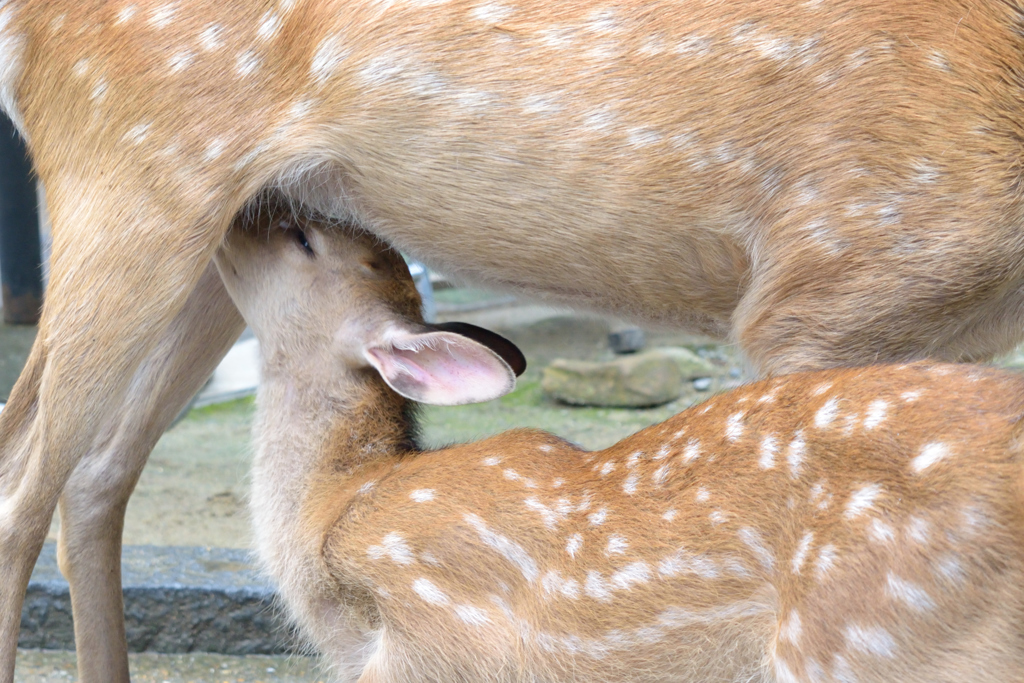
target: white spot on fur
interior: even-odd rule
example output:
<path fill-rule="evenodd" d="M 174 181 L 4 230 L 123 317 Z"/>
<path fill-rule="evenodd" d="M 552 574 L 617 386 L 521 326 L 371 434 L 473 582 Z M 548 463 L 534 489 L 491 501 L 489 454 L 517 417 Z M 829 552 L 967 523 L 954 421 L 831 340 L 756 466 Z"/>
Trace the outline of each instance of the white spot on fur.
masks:
<path fill-rule="evenodd" d="M 477 607 L 466 605 L 457 605 L 454 609 L 457 616 L 465 623 L 475 626 L 481 626 L 490 623 L 490 619 L 485 611 Z"/>
<path fill-rule="evenodd" d="M 609 601 L 611 598 L 611 591 L 599 571 L 589 571 L 584 586 L 585 592 L 588 596 L 601 601 Z"/>
<path fill-rule="evenodd" d="M 632 563 L 611 575 L 609 582 L 614 589 L 619 590 L 630 590 L 633 586 L 645 583 L 649 581 L 651 577 L 651 573 L 648 565 L 641 561 Z"/>
<path fill-rule="evenodd" d="M 611 535 L 608 540 L 605 552 L 606 555 L 619 554 L 623 554 L 629 545 L 627 539 L 620 535 Z"/>
<path fill-rule="evenodd" d="M 683 462 L 690 462 L 698 458 L 700 454 L 700 441 L 697 439 L 690 439 L 687 444 L 683 452 L 682 457 Z"/>
<path fill-rule="evenodd" d="M 482 460 L 482 464 L 486 466 L 496 466 L 501 463 L 501 459 L 496 456 L 490 456 Z"/>
<path fill-rule="evenodd" d="M 742 410 L 730 416 L 727 420 L 725 433 L 727 438 L 731 441 L 736 441 L 743 435 L 744 427 L 743 418 L 745 414 Z"/>
<path fill-rule="evenodd" d="M 350 51 L 343 46 L 341 37 L 334 35 L 324 39 L 318 47 L 311 63 L 310 72 L 317 85 L 323 85 L 336 71 L 339 66 L 349 55 Z"/>
<path fill-rule="evenodd" d="M 632 128 L 627 131 L 627 140 L 632 147 L 641 148 L 657 143 L 663 139 L 663 134 L 655 130 L 648 128 Z"/>
<path fill-rule="evenodd" d="M 615 469 L 615 465 L 614 461 L 608 461 L 601 465 L 599 472 L 602 477 L 609 474 Z"/>
<path fill-rule="evenodd" d="M 782 658 L 776 655 L 774 662 L 775 678 L 776 683 L 804 683 L 798 678 L 797 678 L 788 665 Z"/>
<path fill-rule="evenodd" d="M 667 479 L 671 468 L 668 464 L 664 464 L 655 470 L 652 475 L 653 482 L 657 485 L 663 485 Z"/>
<path fill-rule="evenodd" d="M 750 527 L 743 527 L 738 532 L 739 539 L 752 550 L 764 568 L 769 571 L 773 569 L 775 560 L 773 553 L 767 548 L 761 535 L 758 531 Z"/>
<path fill-rule="evenodd" d="M 572 599 L 578 599 L 580 592 L 580 586 L 579 582 L 573 579 L 563 579 L 558 571 L 552 570 L 545 574 L 541 581 L 541 585 L 546 595 L 550 596 L 555 595 L 560 595 Z"/>
<path fill-rule="evenodd" d="M 261 61 L 257 55 L 251 51 L 247 51 L 238 55 L 236 59 L 236 69 L 239 75 L 243 77 L 247 77 L 253 73 L 259 68 Z"/>
<path fill-rule="evenodd" d="M 604 523 L 608 515 L 608 511 L 606 507 L 603 507 L 587 516 L 591 525 L 598 526 Z"/>
<path fill-rule="evenodd" d="M 938 442 L 925 445 L 922 449 L 920 454 L 911 461 L 911 467 L 916 473 L 920 473 L 949 456 L 949 450 L 948 445 Z"/>
<path fill-rule="evenodd" d="M 824 510 L 830 505 L 832 498 L 832 494 L 826 492 L 827 481 L 820 480 L 812 485 L 810 495 L 810 503 L 815 504 L 818 509 Z"/>
<path fill-rule="evenodd" d="M 967 575 L 962 562 L 955 554 L 946 554 L 941 557 L 935 562 L 934 571 L 940 577 L 948 581 L 961 586 L 966 581 Z"/>
<path fill-rule="evenodd" d="M 88 74 L 90 60 L 87 58 L 80 59 L 73 65 L 72 70 L 73 75 L 79 78 L 82 78 Z"/>
<path fill-rule="evenodd" d="M 409 565 L 415 563 L 415 557 L 410 547 L 406 542 L 401 535 L 396 532 L 390 532 L 384 536 L 380 545 L 372 545 L 367 548 L 367 554 L 371 559 L 378 560 L 387 557 L 397 564 L 402 565 Z"/>
<path fill-rule="evenodd" d="M 210 24 L 199 34 L 199 42 L 201 46 L 205 51 L 209 52 L 217 50 L 223 47 L 222 34 L 223 36 L 223 28 L 217 24 Z"/>
<path fill-rule="evenodd" d="M 615 115 L 609 108 L 602 108 L 588 114 L 584 117 L 582 125 L 586 129 L 596 132 L 600 132 L 605 130 L 611 126 L 615 120 Z"/>
<path fill-rule="evenodd" d="M 525 114 L 532 115 L 551 115 L 556 114 L 562 111 L 562 106 L 556 102 L 554 98 L 550 96 L 536 95 L 530 95 L 522 99 L 522 107 Z"/>
<path fill-rule="evenodd" d="M 282 20 L 279 15 L 272 11 L 268 11 L 263 17 L 260 25 L 257 31 L 257 36 L 262 40 L 269 40 L 275 37 L 279 31 L 282 25 Z"/>
<path fill-rule="evenodd" d="M 159 30 L 166 28 L 172 22 L 177 11 L 176 6 L 168 4 L 156 8 L 151 12 L 149 20 L 150 25 Z"/>
<path fill-rule="evenodd" d="M 181 51 L 172 56 L 168 61 L 170 73 L 173 74 L 177 73 L 188 67 L 194 60 L 195 54 L 190 51 Z"/>
<path fill-rule="evenodd" d="M 676 517 L 678 515 L 678 511 L 674 509 L 670 509 L 662 515 L 662 519 L 668 522 L 672 522 Z"/>
<path fill-rule="evenodd" d="M 102 102 L 105 97 L 108 87 L 107 80 L 103 77 L 99 77 L 94 85 L 90 95 L 90 99 L 95 102 L 98 103 Z"/>
<path fill-rule="evenodd" d="M 719 525 L 726 522 L 728 519 L 728 515 L 720 510 L 714 510 L 709 515 L 709 519 L 713 525 Z"/>
<path fill-rule="evenodd" d="M 712 39 L 698 34 L 690 34 L 685 36 L 676 44 L 675 53 L 686 56 L 707 56 L 711 51 L 712 43 Z"/>
<path fill-rule="evenodd" d="M 510 16 L 512 11 L 509 7 L 496 3 L 487 3 L 476 6 L 470 13 L 471 18 L 487 24 L 496 24 L 502 22 Z"/>
<path fill-rule="evenodd" d="M 125 23 L 131 20 L 136 15 L 137 11 L 136 5 L 132 4 L 124 7 L 118 12 L 115 22 L 117 24 Z"/>
<path fill-rule="evenodd" d="M 410 492 L 410 497 L 413 501 L 421 503 L 431 501 L 435 499 L 435 490 L 431 489 L 418 489 Z"/>
<path fill-rule="evenodd" d="M 536 497 L 530 497 L 524 501 L 526 507 L 540 514 L 542 520 L 547 528 L 552 529 L 567 517 L 568 510 L 564 508 L 560 509 L 556 506 L 555 510 L 541 503 Z"/>
<path fill-rule="evenodd" d="M 147 123 L 134 126 L 125 134 L 123 139 L 127 142 L 137 145 L 142 143 L 147 138 L 151 124 Z"/>
<path fill-rule="evenodd" d="M 848 647 L 852 650 L 865 654 L 888 658 L 894 655 L 896 648 L 896 644 L 891 635 L 884 629 L 880 627 L 867 627 L 851 624 L 844 629 L 845 640 Z"/>
<path fill-rule="evenodd" d="M 872 484 L 861 487 L 852 493 L 845 507 L 844 518 L 851 521 L 873 507 L 875 500 L 882 494 L 882 487 L 877 484 Z"/>
<path fill-rule="evenodd" d="M 948 72 L 952 71 L 951 67 L 945 54 L 937 50 L 933 50 L 928 56 L 927 60 L 930 65 L 935 68 L 942 71 Z"/>
<path fill-rule="evenodd" d="M 805 456 L 806 446 L 802 430 L 798 430 L 787 448 L 787 463 L 789 467 L 790 475 L 793 478 L 799 477 L 801 466 Z"/>
<path fill-rule="evenodd" d="M 775 464 L 775 457 L 777 450 L 777 441 L 775 437 L 771 435 L 763 436 L 760 446 L 760 453 L 759 464 L 760 468 L 765 470 L 774 468 Z"/>
<path fill-rule="evenodd" d="M 670 578 L 685 572 L 697 573 L 705 578 L 714 578 L 718 577 L 718 571 L 713 561 L 702 555 L 693 557 L 681 549 L 664 559 L 658 564 L 658 572 L 663 577 Z"/>
<path fill-rule="evenodd" d="M 887 402 L 883 400 L 876 400 L 869 404 L 864 421 L 864 425 L 865 429 L 872 430 L 885 420 L 888 406 Z"/>
<path fill-rule="evenodd" d="M 365 494 L 371 490 L 375 487 L 377 482 L 375 480 L 371 480 L 364 483 L 358 490 L 358 494 Z"/>
<path fill-rule="evenodd" d="M 836 548 L 833 545 L 829 544 L 821 547 L 818 557 L 815 562 L 815 572 L 816 578 L 820 581 L 824 580 L 827 574 L 835 564 L 837 556 Z"/>
<path fill-rule="evenodd" d="M 814 418 L 815 426 L 820 429 L 828 426 L 835 418 L 838 412 L 838 401 L 834 398 L 827 401 L 816 413 Z"/>
<path fill-rule="evenodd" d="M 920 391 L 909 391 L 901 394 L 901 398 L 906 402 L 910 403 L 916 401 L 920 397 L 921 393 Z"/>
<path fill-rule="evenodd" d="M 838 654 L 833 655 L 833 678 L 836 683 L 859 683 L 859 680 L 854 673 L 852 668 L 846 659 Z"/>
<path fill-rule="evenodd" d="M 517 567 L 528 581 L 533 582 L 537 577 L 539 573 L 535 562 L 523 547 L 501 535 L 489 530 L 481 518 L 474 514 L 465 514 L 464 520 L 477 531 L 483 543 L 493 549 L 513 565 Z"/>
<path fill-rule="evenodd" d="M 571 557 L 575 559 L 576 554 L 581 548 L 583 544 L 583 538 L 581 534 L 577 533 L 569 537 L 566 546 L 566 551 Z"/>
<path fill-rule="evenodd" d="M 893 528 L 888 524 L 876 518 L 871 521 L 868 530 L 869 538 L 878 543 L 892 543 L 895 539 L 895 533 Z"/>
<path fill-rule="evenodd" d="M 920 544 L 927 543 L 930 533 L 930 523 L 919 517 L 914 516 L 909 519 L 907 527 L 907 534 L 911 539 Z"/>
<path fill-rule="evenodd" d="M 809 683 L 823 683 L 827 680 L 825 671 L 821 664 L 814 658 L 807 658 L 804 663 L 804 667 L 807 677 Z"/>
<path fill-rule="evenodd" d="M 803 565 L 808 555 L 814 536 L 813 532 L 807 530 L 802 536 L 791 562 L 792 572 L 796 574 L 800 573 Z"/>
<path fill-rule="evenodd" d="M 449 603 L 449 599 L 443 591 L 426 578 L 418 578 L 413 582 L 412 587 L 415 592 L 426 602 L 433 605 L 445 605 Z"/>
<path fill-rule="evenodd" d="M 785 621 L 780 625 L 779 636 L 780 640 L 790 643 L 794 645 L 799 645 L 800 640 L 802 633 L 802 626 L 800 617 L 797 610 L 793 608 L 789 613 Z"/>
<path fill-rule="evenodd" d="M 890 572 L 887 577 L 886 586 L 886 594 L 893 600 L 901 602 L 915 611 L 923 613 L 935 609 L 935 603 L 924 589 L 916 584 L 905 580 Z"/>
<path fill-rule="evenodd" d="M 695 496 L 695 500 L 702 503 L 707 502 L 710 498 L 710 493 L 706 487 L 700 486 L 697 490 Z"/>
<path fill-rule="evenodd" d="M 831 382 L 819 385 L 812 391 L 812 395 L 821 395 L 828 391 L 833 386 Z"/>

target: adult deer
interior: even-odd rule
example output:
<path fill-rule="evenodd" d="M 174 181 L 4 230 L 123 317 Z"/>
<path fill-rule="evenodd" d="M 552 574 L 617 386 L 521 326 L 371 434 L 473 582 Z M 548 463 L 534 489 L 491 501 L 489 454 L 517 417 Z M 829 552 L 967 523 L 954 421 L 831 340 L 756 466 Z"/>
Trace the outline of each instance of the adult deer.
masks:
<path fill-rule="evenodd" d="M 1010 348 L 1020 337 L 1022 305 L 1020 11 L 1006 2 L 759 1 L 743 3 L 589 0 L 562 5 L 534 0 L 6 0 L 0 7 L 0 103 L 26 137 L 48 199 L 54 238 L 50 286 L 36 346 L 0 420 L 0 681 L 10 680 L 23 591 L 58 497 L 61 503 L 60 563 L 71 584 L 83 681 L 126 680 L 118 570 L 123 507 L 152 444 L 243 325 L 210 262 L 235 214 L 264 188 L 275 187 L 297 204 L 351 221 L 452 275 L 652 323 L 680 325 L 733 338 L 765 374 L 839 364 L 924 357 L 973 361 Z"/>
<path fill-rule="evenodd" d="M 425 326 L 406 263 L 372 236 L 314 222 L 298 225 L 286 215 L 267 215 L 257 230 L 233 230 L 216 258 L 225 285 L 260 341 L 263 358 L 251 507 L 259 552 L 290 612 L 342 681 L 587 681 L 878 682 L 1024 681 L 1024 489 L 1024 377 L 973 366 L 911 364 L 794 374 L 741 387 L 596 452 L 586 452 L 543 431 L 522 429 L 426 453 L 412 445 L 417 422 L 408 399 L 444 405 L 487 399 L 510 391 L 523 356 L 498 336 Z"/>

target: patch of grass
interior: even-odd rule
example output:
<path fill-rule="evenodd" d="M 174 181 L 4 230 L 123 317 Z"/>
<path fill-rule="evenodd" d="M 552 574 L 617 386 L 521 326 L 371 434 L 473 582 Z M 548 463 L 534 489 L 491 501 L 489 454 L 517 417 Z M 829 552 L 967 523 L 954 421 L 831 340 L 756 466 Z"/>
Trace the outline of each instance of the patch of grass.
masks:
<path fill-rule="evenodd" d="M 184 420 L 195 419 L 200 419 L 213 417 L 250 416 L 255 412 L 255 396 L 248 396 L 226 402 L 213 404 L 191 410 Z"/>

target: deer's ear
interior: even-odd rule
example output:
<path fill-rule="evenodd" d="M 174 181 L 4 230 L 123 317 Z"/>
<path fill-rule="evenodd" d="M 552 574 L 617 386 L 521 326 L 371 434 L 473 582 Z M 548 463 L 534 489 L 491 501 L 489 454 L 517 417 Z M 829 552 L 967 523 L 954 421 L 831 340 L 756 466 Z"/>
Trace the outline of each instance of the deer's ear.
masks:
<path fill-rule="evenodd" d="M 501 357 L 509 366 L 517 377 L 522 375 L 527 366 L 525 357 L 519 348 L 514 343 L 498 334 L 482 327 L 462 322 L 448 322 L 446 323 L 432 324 L 428 327 L 436 330 L 456 333 L 486 346 Z"/>
<path fill-rule="evenodd" d="M 390 387 L 403 396 L 419 402 L 436 405 L 457 405 L 487 401 L 509 393 L 516 387 L 515 373 L 507 361 L 488 346 L 463 335 L 447 331 L 405 332 L 393 336 L 387 345 L 373 346 L 365 350 L 365 358 L 380 374 Z"/>

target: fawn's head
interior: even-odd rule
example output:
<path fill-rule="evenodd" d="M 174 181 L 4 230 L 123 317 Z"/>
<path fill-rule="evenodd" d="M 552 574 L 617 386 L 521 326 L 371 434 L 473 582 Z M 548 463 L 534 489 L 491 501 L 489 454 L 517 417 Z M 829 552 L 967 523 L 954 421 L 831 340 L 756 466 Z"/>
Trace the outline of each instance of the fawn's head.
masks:
<path fill-rule="evenodd" d="M 265 364 L 290 372 L 314 373 L 347 372 L 374 368 L 396 392 L 414 400 L 443 406 L 490 400 L 515 388 L 515 376 L 525 368 L 525 361 L 516 346 L 494 333 L 467 324 L 426 325 L 420 313 L 420 298 L 402 256 L 376 238 L 353 227 L 294 214 L 285 207 L 270 203 L 239 217 L 215 259 L 226 288 L 260 342 Z"/>

